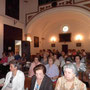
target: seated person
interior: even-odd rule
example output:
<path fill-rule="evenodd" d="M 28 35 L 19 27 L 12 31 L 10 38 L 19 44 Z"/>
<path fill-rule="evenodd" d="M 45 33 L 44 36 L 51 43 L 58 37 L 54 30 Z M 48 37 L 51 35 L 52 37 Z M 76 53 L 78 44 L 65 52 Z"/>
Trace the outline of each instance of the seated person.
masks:
<path fill-rule="evenodd" d="M 1 64 L 3 64 L 8 62 L 8 57 L 7 57 L 5 52 L 2 53 L 2 57 L 0 63 Z"/>
<path fill-rule="evenodd" d="M 54 64 L 58 66 L 59 67 L 60 67 L 60 63 L 59 59 L 58 59 L 56 54 L 54 54 Z"/>
<path fill-rule="evenodd" d="M 87 90 L 86 87 L 86 85 L 76 77 L 77 73 L 77 69 L 74 64 L 70 63 L 71 64 L 65 64 L 63 69 L 64 73 L 64 76 L 60 77 L 57 81 L 56 85 L 55 90 Z"/>
<path fill-rule="evenodd" d="M 8 59 L 8 56 L 7 58 L 5 51 L 4 53 L 3 51 L 2 56 L 0 63 L 0 73 L 4 78 L 9 70 Z M 0 76 L 0 78 L 1 78 L 1 77 Z"/>
<path fill-rule="evenodd" d="M 35 66 L 39 65 L 40 64 L 41 64 L 39 61 L 38 57 L 35 57 L 33 62 L 31 64 L 29 70 L 29 77 L 32 77 L 34 74 L 33 70 Z"/>
<path fill-rule="evenodd" d="M 46 75 L 51 78 L 51 79 L 54 83 L 57 79 L 59 75 L 59 71 L 58 67 L 54 64 L 54 60 L 51 58 L 48 59 L 48 64 L 46 66 Z"/>
<path fill-rule="evenodd" d="M 8 65 L 9 63 L 9 62 L 15 59 L 13 53 L 11 52 L 9 52 L 8 61 Z"/>
<path fill-rule="evenodd" d="M 48 55 L 44 54 L 42 60 L 41 58 L 41 63 L 44 65 L 46 65 L 48 62 L 47 56 Z"/>
<path fill-rule="evenodd" d="M 24 52 L 23 54 L 20 61 L 22 62 L 20 63 L 26 63 L 26 54 Z"/>
<path fill-rule="evenodd" d="M 11 61 L 10 62 L 10 72 L 7 73 L 5 83 L 1 85 L 3 86 L 2 89 L 3 90 L 24 90 L 24 83 L 25 77 L 23 72 L 19 70 L 19 63 L 15 60 Z"/>
<path fill-rule="evenodd" d="M 26 58 L 26 54 L 24 53 L 23 52 L 22 57 L 17 61 L 22 65 L 22 69 L 25 64 L 26 66 L 26 60 L 27 62 Z"/>
<path fill-rule="evenodd" d="M 32 78 L 31 82 L 31 86 L 30 90 L 53 90 L 53 85 L 51 79 L 44 73 L 46 73 L 46 69 L 44 65 L 40 64 L 38 65 L 34 68 L 34 72 L 35 74 Z"/>
<path fill-rule="evenodd" d="M 15 60 L 20 60 L 21 58 L 21 56 L 20 56 L 18 51 L 17 53 L 16 51 Z"/>
<path fill-rule="evenodd" d="M 61 69 L 65 63 L 65 52 L 63 51 L 62 50 L 61 55 L 59 58 L 60 64 Z"/>
<path fill-rule="evenodd" d="M 72 61 L 71 57 L 67 57 L 65 60 L 65 64 L 73 63 L 72 62 Z"/>
<path fill-rule="evenodd" d="M 65 64 L 67 64 L 72 63 L 72 59 L 69 57 L 68 56 L 65 60 Z M 64 66 L 61 68 L 61 74 L 63 77 L 64 73 L 63 68 Z"/>
<path fill-rule="evenodd" d="M 86 70 L 86 68 L 85 63 L 81 63 L 80 61 L 81 59 L 79 55 L 76 55 L 75 58 L 75 63 L 72 64 L 76 64 L 75 65 L 77 68 L 78 72 L 85 72 Z"/>

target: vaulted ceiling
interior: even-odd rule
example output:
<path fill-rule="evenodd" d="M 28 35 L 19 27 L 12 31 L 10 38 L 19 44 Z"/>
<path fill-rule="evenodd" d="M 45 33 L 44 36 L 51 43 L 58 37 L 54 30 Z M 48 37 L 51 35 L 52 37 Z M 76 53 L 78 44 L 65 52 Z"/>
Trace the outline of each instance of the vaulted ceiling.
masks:
<path fill-rule="evenodd" d="M 81 28 L 79 27 L 85 28 L 90 27 L 89 22 L 90 24 L 90 0 L 61 0 L 64 1 L 68 1 L 69 3 L 71 2 L 74 4 L 63 7 L 59 7 L 48 10 L 45 11 L 40 13 L 33 18 L 28 24 L 26 28 L 26 33 L 31 33 L 33 35 L 38 35 L 42 37 L 44 37 L 48 35 L 50 33 L 55 30 L 58 30 L 56 31 L 60 30 L 63 25 L 67 25 L 71 26 L 70 25 L 73 27 L 73 26 L 76 27 Z M 71 29 L 73 30 L 75 29 Z M 76 7 L 73 7 L 74 6 Z"/>

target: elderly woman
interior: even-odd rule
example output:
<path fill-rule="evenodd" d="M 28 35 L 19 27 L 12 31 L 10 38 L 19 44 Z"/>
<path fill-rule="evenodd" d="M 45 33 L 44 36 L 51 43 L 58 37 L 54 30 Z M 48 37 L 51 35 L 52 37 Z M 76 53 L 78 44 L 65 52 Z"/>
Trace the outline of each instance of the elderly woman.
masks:
<path fill-rule="evenodd" d="M 85 72 L 86 70 L 86 68 L 85 63 L 80 62 L 81 58 L 79 55 L 76 55 L 75 58 L 75 63 L 74 63 L 77 68 L 78 72 L 83 72 L 81 71 Z"/>
<path fill-rule="evenodd" d="M 33 70 L 35 66 L 39 65 L 40 64 L 41 64 L 39 61 L 38 57 L 35 57 L 33 62 L 32 62 L 30 67 L 29 70 L 29 77 L 32 77 L 34 74 Z"/>
<path fill-rule="evenodd" d="M 51 79 L 54 83 L 57 79 L 59 75 L 59 71 L 58 67 L 54 64 L 54 60 L 51 58 L 48 59 L 48 65 L 47 63 L 46 68 L 47 72 L 46 70 L 46 75 L 51 78 Z"/>
<path fill-rule="evenodd" d="M 53 90 L 53 85 L 51 79 L 44 73 L 46 73 L 46 69 L 44 65 L 40 64 L 38 65 L 34 68 L 34 72 L 35 74 L 32 78 L 31 82 L 31 86 L 30 90 Z"/>
<path fill-rule="evenodd" d="M 70 63 L 71 64 L 65 64 L 63 69 L 64 71 L 64 76 L 59 78 L 57 81 L 56 85 L 55 90 L 87 90 L 86 87 L 87 86 L 76 77 L 77 71 L 77 69 L 74 64 Z"/>
<path fill-rule="evenodd" d="M 25 77 L 23 72 L 17 69 L 19 69 L 19 63 L 15 60 L 11 61 L 10 62 L 10 72 L 7 73 L 5 82 L 3 87 L 2 90 L 24 90 L 24 83 Z"/>

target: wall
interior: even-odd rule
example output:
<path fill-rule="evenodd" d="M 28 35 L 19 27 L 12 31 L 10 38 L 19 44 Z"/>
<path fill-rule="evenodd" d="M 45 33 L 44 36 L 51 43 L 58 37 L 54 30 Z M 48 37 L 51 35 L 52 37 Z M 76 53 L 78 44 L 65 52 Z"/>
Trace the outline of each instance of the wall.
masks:
<path fill-rule="evenodd" d="M 50 11 L 48 10 L 42 13 L 41 13 L 34 18 L 33 17 L 32 21 L 28 24 L 26 30 L 28 34 L 29 32 L 32 38 L 31 47 L 31 54 L 36 54 L 34 53 L 39 52 L 39 50 L 44 48 L 45 49 L 58 49 L 60 51 L 62 50 L 61 46 L 63 45 L 61 44 L 68 44 L 69 48 L 70 49 L 74 49 L 72 48 L 78 49 L 82 49 L 82 48 L 86 50 L 88 52 L 90 52 L 90 47 L 89 49 L 90 43 L 88 43 L 90 40 L 90 31 L 89 33 L 90 24 L 89 26 L 90 20 L 90 15 L 88 11 L 78 8 L 69 7 L 69 8 L 67 7 L 65 8 L 58 8 L 53 10 L 53 9 Z M 69 27 L 69 29 L 68 33 L 72 33 L 72 42 L 64 43 L 59 43 L 59 34 L 62 33 L 62 28 L 64 25 L 68 25 Z M 80 42 L 82 43 L 82 47 L 76 47 L 76 45 L 77 41 L 75 41 L 75 37 L 78 33 L 79 34 L 83 35 L 83 40 Z M 39 42 L 41 47 L 37 48 L 34 48 L 33 43 L 34 45 L 33 37 L 34 35 L 39 36 L 40 40 L 40 42 Z M 57 40 L 56 43 L 56 47 L 52 48 L 51 45 L 50 38 L 53 36 L 55 36 Z M 43 38 L 45 39 L 42 39 Z"/>
<path fill-rule="evenodd" d="M 25 15 L 28 13 L 36 12 L 38 9 L 38 0 L 28 0 L 27 4 L 26 2 L 23 1 L 25 0 L 20 0 L 20 18 L 21 22 L 25 23 Z"/>
<path fill-rule="evenodd" d="M 5 24 L 20 28 L 24 29 L 23 30 L 23 40 L 25 40 L 24 34 L 25 28 L 25 14 L 27 13 L 36 12 L 38 9 L 38 0 L 27 0 L 30 2 L 26 3 L 25 4 L 24 0 L 20 0 L 20 10 L 19 15 L 20 13 L 20 17 L 19 21 L 15 19 L 5 15 L 5 1 L 7 0 L 0 0 L 0 59 L 3 51 L 3 31 L 4 27 L 2 26 Z"/>
<path fill-rule="evenodd" d="M 3 36 L 4 24 L 10 25 L 15 27 L 22 28 L 24 31 L 24 25 L 18 21 L 17 22 L 14 26 L 14 21 L 11 17 L 11 19 L 3 16 L 0 16 L 0 58 L 1 58 L 3 50 Z M 23 34 L 23 36 L 24 36 L 24 35 Z"/>
<path fill-rule="evenodd" d="M 23 39 L 26 39 L 24 37 L 25 23 L 24 25 L 25 21 L 25 13 L 28 12 L 23 10 L 25 9 L 24 8 L 26 7 L 26 10 L 25 8 L 26 11 L 27 8 L 26 6 L 27 5 L 23 6 L 24 4 L 23 0 L 20 0 L 20 20 L 17 20 L 8 16 L 5 15 L 5 1 L 7 0 L 0 0 L 0 58 L 1 58 L 3 50 L 3 34 L 4 26 L 3 25 L 5 24 L 16 27 L 21 28 L 23 31 Z M 29 6 L 29 5 L 28 4 L 28 6 Z M 31 8 L 31 5 L 30 6 Z M 28 9 L 29 10 L 29 7 Z"/>

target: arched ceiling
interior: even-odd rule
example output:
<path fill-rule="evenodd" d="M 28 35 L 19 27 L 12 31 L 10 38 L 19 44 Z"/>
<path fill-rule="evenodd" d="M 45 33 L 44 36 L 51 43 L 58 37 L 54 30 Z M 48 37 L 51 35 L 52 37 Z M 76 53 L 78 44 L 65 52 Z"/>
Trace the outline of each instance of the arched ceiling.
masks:
<path fill-rule="evenodd" d="M 90 13 L 84 10 L 83 9 L 66 7 L 67 8 L 59 8 L 46 11 L 40 14 L 34 18 L 33 19 L 28 25 L 26 29 L 26 33 L 30 33 L 31 35 L 35 35 L 39 36 L 38 35 L 42 37 L 44 37 L 50 33 L 51 32 L 55 30 L 61 30 L 62 26 L 65 25 L 71 26 L 78 27 L 82 26 L 83 29 L 83 25 L 88 26 L 90 27 L 89 22 L 90 24 L 90 15 L 89 15 Z"/>

